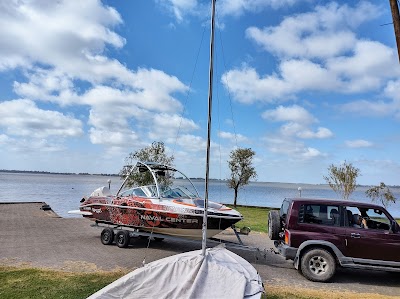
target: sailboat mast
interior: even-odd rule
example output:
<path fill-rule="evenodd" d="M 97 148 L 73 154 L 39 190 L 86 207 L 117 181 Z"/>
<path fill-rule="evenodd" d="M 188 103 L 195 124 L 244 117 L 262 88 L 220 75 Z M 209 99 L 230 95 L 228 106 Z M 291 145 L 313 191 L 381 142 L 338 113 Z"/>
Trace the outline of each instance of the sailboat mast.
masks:
<path fill-rule="evenodd" d="M 214 45 L 215 17 L 215 6 L 216 0 L 212 0 L 211 15 L 211 23 L 210 46 L 210 50 L 209 73 L 209 79 L 208 102 L 208 111 L 207 134 L 207 139 L 206 162 L 206 166 L 205 189 L 204 212 L 203 218 L 202 237 L 202 255 L 205 256 L 206 247 L 207 231 L 208 192 L 209 182 L 210 143 L 211 137 L 211 123 L 212 107 L 213 85 L 213 67 Z"/>

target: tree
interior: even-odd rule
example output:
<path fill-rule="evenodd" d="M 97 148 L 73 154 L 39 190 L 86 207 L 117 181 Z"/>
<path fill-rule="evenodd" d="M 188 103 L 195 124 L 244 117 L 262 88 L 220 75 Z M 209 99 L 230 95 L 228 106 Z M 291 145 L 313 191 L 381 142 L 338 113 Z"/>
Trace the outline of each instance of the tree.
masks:
<path fill-rule="evenodd" d="M 254 167 L 252 165 L 252 160 L 255 154 L 255 152 L 249 148 L 246 149 L 238 148 L 231 151 L 230 156 L 230 160 L 228 161 L 231 172 L 231 176 L 228 180 L 228 187 L 234 189 L 234 207 L 236 207 L 237 201 L 238 189 L 248 184 L 251 178 L 256 178 L 257 174 Z"/>
<path fill-rule="evenodd" d="M 371 188 L 366 191 L 366 196 L 372 199 L 372 201 L 376 201 L 377 200 L 386 208 L 388 207 L 390 203 L 395 203 L 396 199 L 390 189 L 382 182 L 381 182 L 379 186 L 376 186 Z"/>
<path fill-rule="evenodd" d="M 339 166 L 336 166 L 332 164 L 329 166 L 328 171 L 329 171 L 328 176 L 324 176 L 325 180 L 334 191 L 343 199 L 347 200 L 351 194 L 357 187 L 356 180 L 360 174 L 360 170 L 352 165 L 353 164 L 345 162 Z"/>
<path fill-rule="evenodd" d="M 168 156 L 165 151 L 165 146 L 163 142 L 157 142 L 155 141 L 149 146 L 130 153 L 125 159 L 126 165 L 120 172 L 119 174 L 123 179 L 127 176 L 131 168 L 136 161 L 147 162 L 155 162 L 172 166 L 174 159 L 174 155 Z M 135 172 L 131 173 L 126 183 L 127 187 L 153 184 L 153 178 L 149 172 L 143 173 Z M 168 186 L 172 184 L 172 174 L 165 173 L 165 175 L 159 175 L 158 180 L 161 184 Z"/>

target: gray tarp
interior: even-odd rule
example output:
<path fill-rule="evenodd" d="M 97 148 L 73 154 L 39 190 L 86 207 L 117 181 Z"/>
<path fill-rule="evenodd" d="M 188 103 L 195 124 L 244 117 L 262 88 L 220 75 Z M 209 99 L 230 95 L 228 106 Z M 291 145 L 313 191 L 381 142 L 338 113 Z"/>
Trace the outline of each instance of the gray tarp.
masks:
<path fill-rule="evenodd" d="M 206 250 L 206 256 L 204 260 L 200 250 L 183 253 L 155 261 L 135 270 L 124 276 L 90 296 L 89 299 L 138 298 L 205 298 L 210 299 L 227 298 L 231 299 L 240 298 L 260 298 L 263 291 L 264 291 L 261 278 L 254 267 L 244 259 L 228 250 L 222 245 Z"/>

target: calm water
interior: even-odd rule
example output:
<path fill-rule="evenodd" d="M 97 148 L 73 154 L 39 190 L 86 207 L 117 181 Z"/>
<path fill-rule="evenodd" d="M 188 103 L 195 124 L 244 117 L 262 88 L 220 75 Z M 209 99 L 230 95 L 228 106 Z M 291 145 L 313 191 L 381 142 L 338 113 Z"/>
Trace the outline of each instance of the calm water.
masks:
<path fill-rule="evenodd" d="M 78 209 L 80 198 L 88 195 L 100 186 L 108 186 L 107 180 L 111 178 L 111 192 L 114 193 L 118 190 L 122 181 L 117 177 L 112 177 L 89 175 L 65 175 L 0 173 L 0 202 L 18 202 L 43 201 L 50 205 L 57 214 L 63 217 L 81 217 L 78 215 L 73 215 L 66 213 L 70 210 Z M 327 185 L 253 182 L 249 184 L 239 191 L 238 200 L 237 204 L 246 205 L 270 207 L 280 207 L 283 198 L 288 197 L 295 197 L 299 195 L 298 187 L 302 187 L 302 196 L 307 197 L 339 198 Z M 228 188 L 224 182 L 218 181 L 211 181 L 209 187 L 209 199 L 221 203 L 233 203 L 233 190 Z M 388 209 L 393 216 L 400 217 L 400 188 L 391 187 L 391 191 L 398 200 L 396 204 L 390 205 Z M 370 202 L 370 199 L 365 197 L 365 192 L 369 187 L 358 187 L 351 197 L 353 200 Z M 204 195 L 204 181 L 198 180 L 193 182 L 202 197 Z"/>

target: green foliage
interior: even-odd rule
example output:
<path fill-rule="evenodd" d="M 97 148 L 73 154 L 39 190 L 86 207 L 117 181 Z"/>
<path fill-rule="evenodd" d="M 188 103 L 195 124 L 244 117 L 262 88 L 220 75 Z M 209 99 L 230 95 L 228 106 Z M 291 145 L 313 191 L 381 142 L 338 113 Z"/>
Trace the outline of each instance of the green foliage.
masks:
<path fill-rule="evenodd" d="M 391 204 L 389 203 L 393 203 L 397 202 L 395 197 L 389 188 L 382 181 L 379 186 L 376 186 L 371 188 L 366 191 L 366 196 L 372 199 L 372 201 L 378 201 L 386 208 Z"/>
<path fill-rule="evenodd" d="M 231 171 L 231 177 L 229 178 L 227 183 L 228 187 L 234 189 L 235 193 L 234 198 L 234 206 L 236 207 L 237 198 L 238 190 L 243 186 L 248 184 L 251 178 L 256 178 L 257 174 L 255 169 L 252 165 L 252 161 L 255 154 L 255 152 L 250 148 L 245 149 L 239 148 L 231 151 L 230 155 L 230 159 L 228 162 L 229 167 Z"/>
<path fill-rule="evenodd" d="M 331 164 L 328 169 L 329 172 L 328 175 L 323 177 L 332 189 L 343 199 L 347 200 L 351 194 L 357 187 L 356 180 L 360 174 L 360 170 L 352 165 L 352 163 L 348 163 L 345 161 L 344 163 L 338 166 Z"/>
<path fill-rule="evenodd" d="M 174 160 L 174 156 L 168 156 L 165 150 L 165 146 L 163 142 L 154 142 L 149 146 L 141 149 L 130 153 L 129 156 L 125 158 L 125 162 L 127 165 L 120 171 L 119 175 L 124 179 L 129 173 L 132 167 L 136 161 L 147 162 L 155 162 L 171 166 Z M 153 176 L 148 172 L 141 173 L 137 171 L 130 174 L 126 183 L 126 187 L 147 185 L 154 184 Z M 168 186 L 172 184 L 172 174 L 165 173 L 165 176 L 160 176 L 157 178 L 159 183 L 162 185 Z"/>

